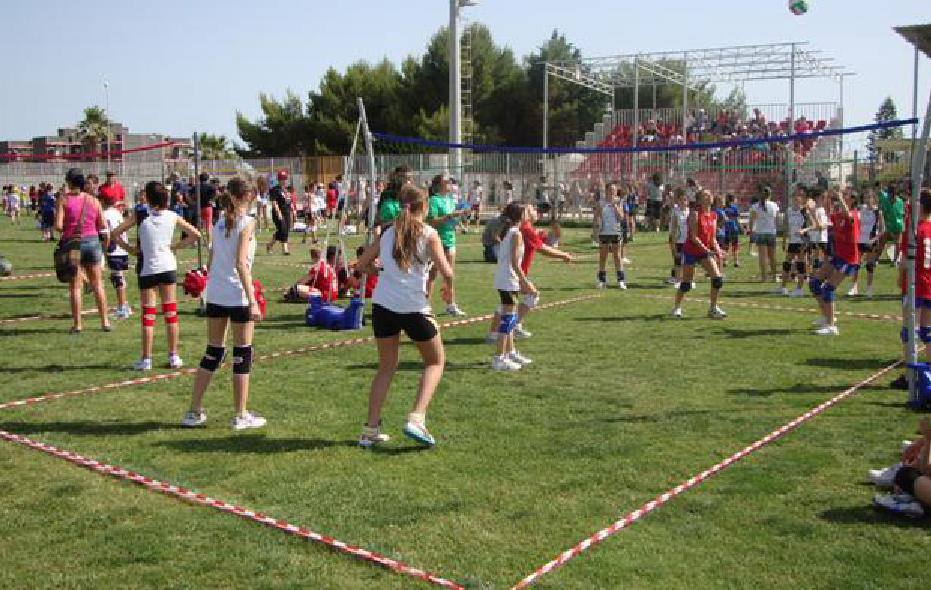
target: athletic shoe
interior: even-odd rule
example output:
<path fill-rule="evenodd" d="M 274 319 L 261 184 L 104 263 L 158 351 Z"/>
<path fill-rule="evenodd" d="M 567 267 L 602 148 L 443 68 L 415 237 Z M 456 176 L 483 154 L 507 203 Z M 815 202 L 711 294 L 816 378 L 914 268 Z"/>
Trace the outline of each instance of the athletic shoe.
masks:
<path fill-rule="evenodd" d="M 868 286 L 866 290 L 866 297 L 871 299 L 873 296 L 873 288 L 872 286 Z"/>
<path fill-rule="evenodd" d="M 518 365 L 525 366 L 530 364 L 534 361 L 522 355 L 517 351 L 515 350 L 509 353 L 507 358 Z"/>
<path fill-rule="evenodd" d="M 359 446 L 363 448 L 370 448 L 376 445 L 390 441 L 390 435 L 380 432 L 380 427 L 370 427 L 367 425 L 363 425 L 363 430 L 358 442 Z"/>
<path fill-rule="evenodd" d="M 821 336 L 839 336 L 839 330 L 836 325 L 825 325 L 815 331 L 815 334 Z"/>
<path fill-rule="evenodd" d="M 601 281 L 598 281 L 596 284 L 596 288 L 599 289 L 605 289 L 606 287 L 606 283 Z"/>
<path fill-rule="evenodd" d="M 461 317 L 467 314 L 459 308 L 455 303 L 453 303 L 446 306 L 446 313 L 451 316 L 457 317 Z"/>
<path fill-rule="evenodd" d="M 513 336 L 514 334 L 515 339 L 527 339 L 531 337 L 532 333 L 521 326 L 523 325 L 518 324 L 513 331 Z"/>
<path fill-rule="evenodd" d="M 890 388 L 895 389 L 904 390 L 908 390 L 908 381 L 907 376 L 904 374 L 898 377 L 890 383 Z"/>
<path fill-rule="evenodd" d="M 624 257 L 620 261 L 624 264 L 630 264 L 631 262 L 630 258 Z"/>
<path fill-rule="evenodd" d="M 186 413 L 181 422 L 182 427 L 192 428 L 204 425 L 207 420 L 206 412 L 202 410 L 196 412 L 191 410 Z"/>
<path fill-rule="evenodd" d="M 133 366 L 134 370 L 141 371 L 148 371 L 152 369 L 152 360 L 149 358 L 145 358 L 139 360 L 135 362 Z"/>
<path fill-rule="evenodd" d="M 708 312 L 708 317 L 712 319 L 723 319 L 727 318 L 726 312 L 718 306 L 713 306 L 715 307 L 710 308 Z"/>
<path fill-rule="evenodd" d="M 629 288 L 625 285 L 627 284 L 623 281 L 618 281 L 617 285 L 619 290 L 626 290 Z"/>
<path fill-rule="evenodd" d="M 435 439 L 422 422 L 416 422 L 409 419 L 404 427 L 403 432 L 407 437 L 423 445 L 433 447 L 436 443 Z"/>
<path fill-rule="evenodd" d="M 787 288 L 785 287 L 780 287 L 782 288 L 777 289 L 776 293 L 783 296 L 789 296 L 789 292 Z"/>
<path fill-rule="evenodd" d="M 795 298 L 799 298 L 804 297 L 804 293 L 801 288 L 797 288 L 790 293 L 790 297 Z"/>
<path fill-rule="evenodd" d="M 819 316 L 819 317 L 811 322 L 811 325 L 820 328 L 828 325 L 828 321 L 823 316 Z"/>
<path fill-rule="evenodd" d="M 682 309 L 678 307 L 677 307 L 673 309 L 672 313 L 672 317 L 677 319 L 681 319 L 683 316 Z"/>
<path fill-rule="evenodd" d="M 673 277 L 667 277 L 665 281 L 668 284 L 678 284 L 678 281 Z"/>
<path fill-rule="evenodd" d="M 680 282 L 675 282 L 670 285 L 675 289 L 679 289 L 680 287 Z"/>
<path fill-rule="evenodd" d="M 497 356 L 497 355 L 493 357 L 492 364 L 492 369 L 496 371 L 516 371 L 521 369 L 521 365 L 516 363 L 506 356 L 502 357 Z"/>
<path fill-rule="evenodd" d="M 908 517 L 917 518 L 925 516 L 924 507 L 911 496 L 907 494 L 876 494 L 873 499 L 873 506 L 885 510 Z"/>
<path fill-rule="evenodd" d="M 490 332 L 486 335 L 485 340 L 486 344 L 495 344 L 497 343 L 499 338 L 499 334 L 496 332 Z"/>
<path fill-rule="evenodd" d="M 858 289 L 858 285 L 854 285 L 848 290 L 847 295 L 849 297 L 854 297 L 859 295 Z"/>
<path fill-rule="evenodd" d="M 114 315 L 118 319 L 128 319 L 132 313 L 126 308 L 121 306 L 117 308 Z"/>
<path fill-rule="evenodd" d="M 872 469 L 868 471 L 868 477 L 871 483 L 879 487 L 888 488 L 893 487 L 896 474 L 903 464 L 898 463 L 884 469 Z"/>
<path fill-rule="evenodd" d="M 173 369 L 179 369 L 183 367 L 183 361 L 179 355 L 175 354 L 169 354 L 168 359 L 169 367 Z"/>
<path fill-rule="evenodd" d="M 758 254 L 756 252 L 752 251 L 751 250 L 750 255 L 753 257 L 758 257 Z"/>
<path fill-rule="evenodd" d="M 257 429 L 265 426 L 267 422 L 265 418 L 252 412 L 245 412 L 247 413 L 243 416 L 236 415 L 231 421 L 231 426 L 233 430 L 239 431 L 249 429 Z"/>

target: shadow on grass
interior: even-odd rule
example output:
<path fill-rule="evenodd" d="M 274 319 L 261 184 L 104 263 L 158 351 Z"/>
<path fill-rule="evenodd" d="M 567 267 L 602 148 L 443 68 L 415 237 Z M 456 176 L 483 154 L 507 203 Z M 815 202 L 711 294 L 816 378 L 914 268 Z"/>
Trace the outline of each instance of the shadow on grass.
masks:
<path fill-rule="evenodd" d="M 751 329 L 747 330 L 731 328 L 721 327 L 714 330 L 715 333 L 731 338 L 743 339 L 744 338 L 752 338 L 766 336 L 785 336 L 799 333 L 799 330 L 783 328 Z"/>
<path fill-rule="evenodd" d="M 622 416 L 599 419 L 600 422 L 609 423 L 646 423 L 661 422 L 683 417 L 703 415 L 720 413 L 723 410 L 671 410 L 673 411 L 662 412 L 654 414 L 646 414 Z"/>
<path fill-rule="evenodd" d="M 904 410 L 909 409 L 905 399 L 906 393 L 901 391 L 903 399 L 899 401 L 871 401 L 863 402 L 867 405 L 869 405 L 886 408 L 900 409 Z M 895 391 L 897 390 L 886 389 L 889 391 Z"/>
<path fill-rule="evenodd" d="M 122 436 L 131 436 L 159 430 L 174 430 L 180 428 L 177 423 L 170 423 L 154 421 L 136 422 L 67 421 L 66 421 L 57 422 L 14 422 L 2 423 L 2 428 L 10 432 L 23 435 L 35 434 L 51 432 L 75 435 L 86 435 L 99 436 L 103 435 Z"/>
<path fill-rule="evenodd" d="M 461 338 L 445 339 L 443 341 L 444 346 L 465 346 L 486 344 L 485 337 L 459 337 Z"/>
<path fill-rule="evenodd" d="M 52 364 L 50 365 L 45 365 L 18 367 L 6 367 L 0 366 L 0 372 L 7 373 L 58 372 L 74 371 L 96 369 L 106 369 L 118 371 L 123 371 L 127 369 L 127 365 L 110 364 L 64 365 Z M 42 331 L 37 331 L 34 333 L 42 333 Z"/>
<path fill-rule="evenodd" d="M 928 528 L 931 523 L 928 518 L 913 519 L 878 510 L 869 505 L 829 509 L 817 514 L 820 519 L 836 524 L 847 525 L 860 525 L 865 524 L 894 526 L 898 528 Z"/>
<path fill-rule="evenodd" d="M 572 318 L 573 321 L 584 322 L 628 322 L 651 321 L 660 321 L 671 320 L 671 317 L 667 314 L 654 314 L 650 315 L 618 316 L 577 317 Z"/>
<path fill-rule="evenodd" d="M 270 454 L 304 451 L 311 451 L 342 447 L 353 447 L 358 444 L 353 440 L 343 440 L 337 441 L 313 438 L 286 438 L 282 439 L 268 438 L 263 435 L 247 436 L 232 435 L 227 437 L 202 439 L 184 439 L 170 440 L 157 442 L 153 446 L 170 448 L 179 451 L 193 453 L 205 453 L 216 452 Z"/>
<path fill-rule="evenodd" d="M 58 318 L 50 318 L 50 321 L 58 321 L 62 323 L 59 327 L 45 328 L 0 328 L 0 337 L 5 336 L 42 335 L 50 335 L 54 334 L 65 335 L 69 335 L 70 323 L 70 319 Z M 41 370 L 43 367 L 32 367 L 33 370 Z M 64 370 L 64 368 L 55 366 L 55 370 L 61 369 Z M 113 368 L 112 367 L 99 367 L 97 368 Z M 3 369 L 16 371 L 15 367 L 14 369 Z"/>
<path fill-rule="evenodd" d="M 484 362 L 476 363 L 452 363 L 447 361 L 445 368 L 446 371 L 456 371 L 480 369 L 489 367 L 488 363 Z M 423 363 L 418 361 L 403 361 L 398 364 L 397 370 L 407 372 L 421 372 L 423 369 Z M 376 370 L 378 367 L 378 363 L 369 363 L 346 365 L 344 370 Z M 483 338 L 480 342 L 484 342 Z"/>
<path fill-rule="evenodd" d="M 813 385 L 809 383 L 799 383 L 788 387 L 766 388 L 733 388 L 728 390 L 728 394 L 743 395 L 751 397 L 766 397 L 778 394 L 821 394 L 839 393 L 846 388 L 842 385 Z M 878 386 L 863 386 L 859 391 L 878 390 L 885 390 L 886 388 Z"/>
<path fill-rule="evenodd" d="M 870 370 L 877 370 L 886 367 L 896 361 L 893 359 L 884 359 L 870 358 L 854 359 L 832 358 L 809 358 L 804 363 L 810 366 L 838 369 L 861 371 Z"/>

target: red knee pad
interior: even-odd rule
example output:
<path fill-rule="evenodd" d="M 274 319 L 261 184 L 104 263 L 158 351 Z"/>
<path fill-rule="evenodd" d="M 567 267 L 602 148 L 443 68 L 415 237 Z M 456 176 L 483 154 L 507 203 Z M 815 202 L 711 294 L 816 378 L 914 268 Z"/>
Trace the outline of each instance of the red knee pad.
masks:
<path fill-rule="evenodd" d="M 177 313 L 177 305 L 176 301 L 171 303 L 162 303 L 162 309 L 164 320 L 166 324 L 177 324 L 179 320 Z"/>
<path fill-rule="evenodd" d="M 155 325 L 157 313 L 157 308 L 153 306 L 142 306 L 142 310 L 141 319 L 143 327 L 152 327 Z"/>

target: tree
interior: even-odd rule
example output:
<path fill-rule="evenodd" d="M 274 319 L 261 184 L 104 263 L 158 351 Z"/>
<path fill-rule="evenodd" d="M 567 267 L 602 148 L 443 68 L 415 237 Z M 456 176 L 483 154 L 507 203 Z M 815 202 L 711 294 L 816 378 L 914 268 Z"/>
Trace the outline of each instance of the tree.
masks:
<path fill-rule="evenodd" d="M 79 135 L 88 146 L 90 151 L 96 153 L 101 151 L 99 146 L 107 139 L 111 123 L 104 109 L 96 105 L 84 108 L 84 118 L 79 122 L 77 127 Z"/>
<path fill-rule="evenodd" d="M 893 152 L 881 153 L 879 142 L 890 139 L 901 139 L 903 136 L 902 127 L 893 128 L 881 129 L 871 131 L 868 136 L 868 147 L 869 157 L 871 161 L 879 163 L 881 157 L 883 163 L 894 163 L 899 157 Z M 880 106 L 874 118 L 876 123 L 881 123 L 898 119 L 897 110 L 894 102 L 891 97 L 886 97 Z"/>
<path fill-rule="evenodd" d="M 740 87 L 735 87 L 721 103 L 720 106 L 732 113 L 736 113 L 742 120 L 746 120 L 749 114 L 748 111 L 747 98 L 744 90 Z"/>
<path fill-rule="evenodd" d="M 220 160 L 236 158 L 236 152 L 225 135 L 216 135 L 204 133 L 199 133 L 200 158 L 203 160 Z"/>
<path fill-rule="evenodd" d="M 248 157 L 295 156 L 312 153 L 314 145 L 312 134 L 310 118 L 307 114 L 305 106 L 300 97 L 289 90 L 280 102 L 273 97 L 263 93 L 259 95 L 260 105 L 263 115 L 256 123 L 249 120 L 240 112 L 236 112 L 236 123 L 239 134 L 248 147 L 237 151 L 242 155 Z"/>

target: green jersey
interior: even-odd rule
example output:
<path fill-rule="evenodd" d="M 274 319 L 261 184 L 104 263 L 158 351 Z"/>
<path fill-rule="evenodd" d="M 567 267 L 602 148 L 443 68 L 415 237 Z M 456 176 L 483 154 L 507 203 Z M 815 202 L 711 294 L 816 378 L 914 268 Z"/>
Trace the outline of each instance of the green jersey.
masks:
<path fill-rule="evenodd" d="M 396 219 L 400 212 L 400 204 L 395 191 L 388 189 L 382 193 L 379 203 L 378 213 L 381 224 L 387 224 L 392 222 Z"/>
<path fill-rule="evenodd" d="M 429 196 L 427 218 L 428 221 L 446 216 L 455 212 L 456 208 L 455 200 L 449 196 L 437 195 Z M 455 229 L 458 222 L 456 218 L 442 223 L 436 228 L 442 244 L 445 248 L 454 248 L 456 243 L 456 236 Z"/>
<path fill-rule="evenodd" d="M 885 226 L 885 231 L 894 234 L 898 234 L 903 231 L 904 219 L 904 200 L 889 195 L 885 193 L 881 193 L 879 197 L 879 203 Z"/>

